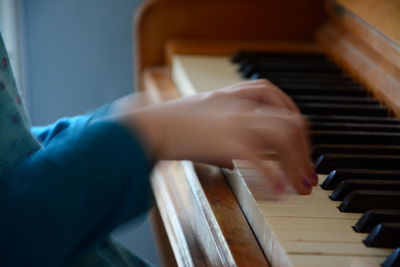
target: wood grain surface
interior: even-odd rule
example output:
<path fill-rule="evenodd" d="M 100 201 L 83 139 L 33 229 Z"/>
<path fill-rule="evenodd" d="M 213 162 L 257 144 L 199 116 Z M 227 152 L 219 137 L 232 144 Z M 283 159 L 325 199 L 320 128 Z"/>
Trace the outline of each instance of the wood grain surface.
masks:
<path fill-rule="evenodd" d="M 381 32 L 394 42 L 400 44 L 400 0 L 361 0 L 337 0 L 337 2 L 358 17 L 369 24 L 371 28 Z"/>

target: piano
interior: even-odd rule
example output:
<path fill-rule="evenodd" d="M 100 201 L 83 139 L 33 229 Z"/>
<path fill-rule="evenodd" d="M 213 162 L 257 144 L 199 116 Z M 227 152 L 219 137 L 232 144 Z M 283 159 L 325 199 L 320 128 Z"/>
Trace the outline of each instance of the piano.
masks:
<path fill-rule="evenodd" d="M 396 0 L 342 0 L 330 1 L 308 0 L 191 0 L 157 0 L 145 2 L 135 20 L 137 74 L 138 88 L 148 91 L 156 102 L 223 87 L 245 79 L 266 78 L 281 87 L 298 105 L 310 122 L 310 133 L 313 145 L 312 155 L 319 178 L 319 184 L 309 196 L 298 195 L 288 190 L 285 195 L 278 197 L 271 194 L 268 182 L 246 160 L 234 160 L 234 170 L 228 170 L 192 162 L 160 162 L 154 170 L 152 183 L 156 204 L 153 220 L 165 266 L 400 266 L 400 82 L 400 2 Z M 279 163 L 267 160 L 263 162 L 273 168 Z"/>

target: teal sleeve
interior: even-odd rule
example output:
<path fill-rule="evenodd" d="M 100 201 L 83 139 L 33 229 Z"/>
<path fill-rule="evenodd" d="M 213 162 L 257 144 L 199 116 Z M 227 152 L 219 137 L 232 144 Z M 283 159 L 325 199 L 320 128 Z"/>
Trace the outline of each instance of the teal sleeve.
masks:
<path fill-rule="evenodd" d="M 76 127 L 71 127 L 71 121 L 64 120 L 56 134 L 50 130 L 46 134 L 46 145 L 24 161 L 0 183 L 0 260 L 1 266 L 62 266 L 68 260 L 91 248 L 108 236 L 110 232 L 123 223 L 144 213 L 151 205 L 152 201 L 149 177 L 152 165 L 137 135 L 116 122 L 106 121 L 89 122 L 83 117 L 73 123 Z"/>

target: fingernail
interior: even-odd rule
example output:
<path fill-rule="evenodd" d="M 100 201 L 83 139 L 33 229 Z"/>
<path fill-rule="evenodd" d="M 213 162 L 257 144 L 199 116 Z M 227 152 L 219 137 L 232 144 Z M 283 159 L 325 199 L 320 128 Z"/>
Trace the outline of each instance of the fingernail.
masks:
<path fill-rule="evenodd" d="M 303 184 L 304 184 L 306 188 L 311 188 L 312 186 L 312 185 L 309 180 L 308 178 L 304 178 L 303 180 Z"/>
<path fill-rule="evenodd" d="M 311 175 L 312 179 L 314 180 L 318 180 L 318 175 L 313 171 Z"/>
<path fill-rule="evenodd" d="M 285 191 L 286 187 L 286 185 L 282 183 L 279 183 L 275 185 L 275 190 L 279 193 L 283 193 Z"/>

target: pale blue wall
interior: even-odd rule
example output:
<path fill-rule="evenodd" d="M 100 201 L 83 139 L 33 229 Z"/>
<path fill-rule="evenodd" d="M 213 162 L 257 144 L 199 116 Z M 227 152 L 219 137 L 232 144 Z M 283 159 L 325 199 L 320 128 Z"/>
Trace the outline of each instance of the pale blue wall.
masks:
<path fill-rule="evenodd" d="M 28 81 L 30 93 L 28 100 L 33 123 L 38 124 L 48 123 L 62 116 L 77 114 L 111 101 L 132 91 L 132 32 L 131 28 L 132 14 L 141 1 L 129 0 L 25 0 L 25 17 L 28 51 L 28 66 L 29 70 Z"/>
<path fill-rule="evenodd" d="M 63 116 L 69 116 L 79 114 L 113 100 L 132 91 L 132 32 L 131 28 L 132 14 L 141 1 L 129 0 L 25 0 L 24 16 L 28 79 L 28 104 L 33 125 L 47 124 Z M 117 234 L 118 238 L 128 247 L 158 266 L 159 261 L 156 253 L 147 221 L 139 226 L 132 226 Z"/>

